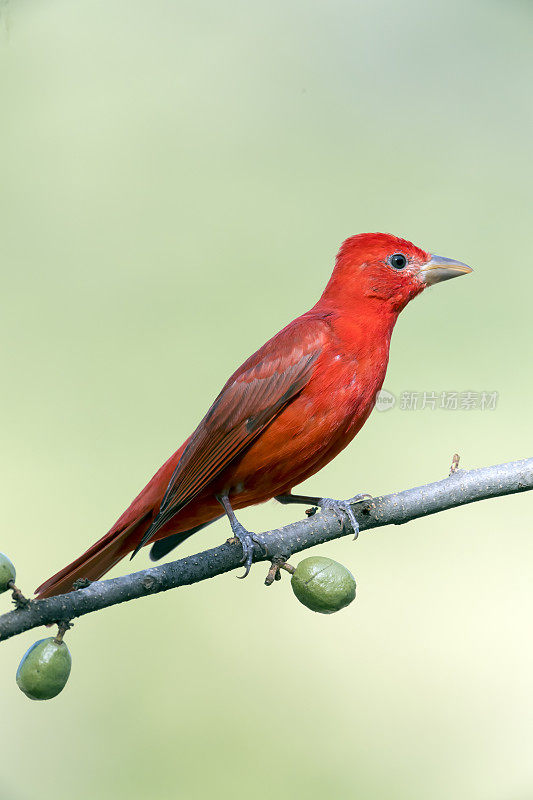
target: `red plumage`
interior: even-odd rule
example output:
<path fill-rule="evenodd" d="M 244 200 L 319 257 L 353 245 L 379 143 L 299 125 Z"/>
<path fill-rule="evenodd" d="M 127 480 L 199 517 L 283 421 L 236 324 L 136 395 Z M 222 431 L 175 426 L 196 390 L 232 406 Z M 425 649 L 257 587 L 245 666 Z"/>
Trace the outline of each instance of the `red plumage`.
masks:
<path fill-rule="evenodd" d="M 98 579 L 126 555 L 142 545 L 147 534 L 151 543 L 201 526 L 220 516 L 223 511 L 215 496 L 227 490 L 234 510 L 289 493 L 293 487 L 321 469 L 350 442 L 369 416 L 386 373 L 391 334 L 400 310 L 430 282 L 427 276 L 432 256 L 409 242 L 387 234 L 361 234 L 347 239 L 341 246 L 332 275 L 319 301 L 312 309 L 287 325 L 236 370 L 194 432 L 157 472 L 107 534 L 77 559 L 37 588 L 39 598 L 68 591 L 78 578 Z M 405 256 L 405 267 L 394 268 L 393 254 Z"/>

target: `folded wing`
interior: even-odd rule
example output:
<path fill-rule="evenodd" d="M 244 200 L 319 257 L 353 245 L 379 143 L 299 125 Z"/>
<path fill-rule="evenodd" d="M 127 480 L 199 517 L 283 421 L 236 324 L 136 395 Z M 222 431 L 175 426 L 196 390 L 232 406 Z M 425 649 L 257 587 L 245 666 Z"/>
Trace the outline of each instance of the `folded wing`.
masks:
<path fill-rule="evenodd" d="M 177 465 L 167 488 L 157 516 L 135 550 L 133 556 L 166 523 L 209 485 L 233 459 L 242 453 L 309 381 L 316 361 L 322 351 L 326 335 L 326 327 L 323 320 L 296 320 L 268 342 L 240 367 L 228 381 L 193 434 Z"/>

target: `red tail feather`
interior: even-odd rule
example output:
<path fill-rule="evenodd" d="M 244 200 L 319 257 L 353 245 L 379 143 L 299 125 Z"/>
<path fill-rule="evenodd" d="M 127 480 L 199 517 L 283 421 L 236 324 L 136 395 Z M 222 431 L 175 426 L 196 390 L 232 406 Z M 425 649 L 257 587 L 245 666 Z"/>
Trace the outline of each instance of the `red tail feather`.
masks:
<path fill-rule="evenodd" d="M 133 550 L 149 526 L 152 515 L 148 513 L 139 519 L 122 528 L 115 526 L 103 537 L 91 546 L 86 552 L 46 581 L 36 590 L 36 594 L 39 599 L 68 592 L 72 589 L 72 585 L 76 580 L 85 578 L 91 581 L 99 579 L 126 555 Z"/>

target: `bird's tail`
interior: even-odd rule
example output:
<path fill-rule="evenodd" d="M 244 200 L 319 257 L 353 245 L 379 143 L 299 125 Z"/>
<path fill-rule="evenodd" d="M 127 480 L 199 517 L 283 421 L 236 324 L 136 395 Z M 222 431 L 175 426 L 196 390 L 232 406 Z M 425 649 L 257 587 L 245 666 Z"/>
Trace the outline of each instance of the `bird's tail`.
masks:
<path fill-rule="evenodd" d="M 151 523 L 152 514 L 149 512 L 130 523 L 120 526 L 120 521 L 103 537 L 95 543 L 83 554 L 50 578 L 37 588 L 36 594 L 39 599 L 64 593 L 70 591 L 75 581 L 86 578 L 90 581 L 98 580 L 126 555 L 134 549 Z"/>

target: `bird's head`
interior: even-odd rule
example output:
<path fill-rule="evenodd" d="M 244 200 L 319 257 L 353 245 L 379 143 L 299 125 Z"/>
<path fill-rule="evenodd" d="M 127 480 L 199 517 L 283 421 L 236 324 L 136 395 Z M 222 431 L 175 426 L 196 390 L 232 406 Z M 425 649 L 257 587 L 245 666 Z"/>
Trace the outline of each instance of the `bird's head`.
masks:
<path fill-rule="evenodd" d="M 471 268 L 464 263 L 427 252 L 408 241 L 392 235 L 383 233 L 362 233 L 344 240 L 338 253 L 334 270 L 323 296 L 349 303 L 376 300 L 385 308 L 396 314 L 400 312 L 408 302 L 430 285 L 471 272 Z"/>

